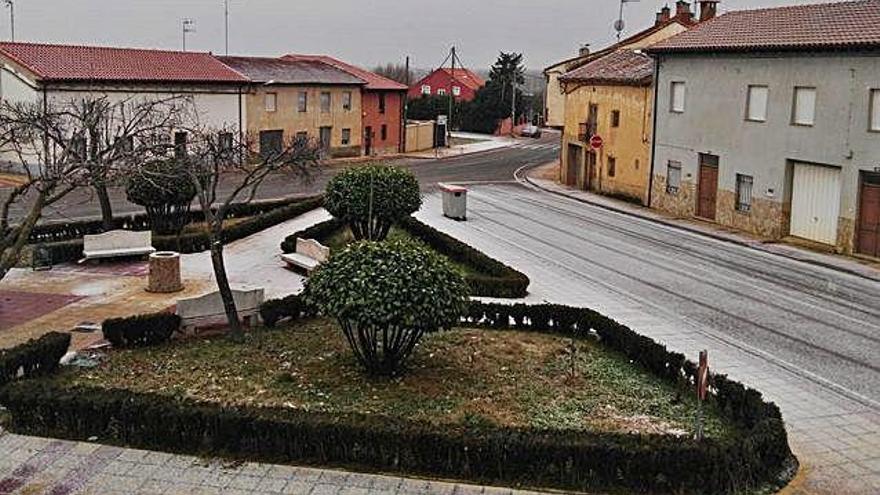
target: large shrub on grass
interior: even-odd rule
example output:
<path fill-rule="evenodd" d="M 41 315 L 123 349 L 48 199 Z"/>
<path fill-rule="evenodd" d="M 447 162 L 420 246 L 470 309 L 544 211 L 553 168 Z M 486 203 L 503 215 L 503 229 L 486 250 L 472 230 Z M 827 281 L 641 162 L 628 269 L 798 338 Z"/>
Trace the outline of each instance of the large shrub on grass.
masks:
<path fill-rule="evenodd" d="M 420 208 L 422 203 L 418 182 L 412 173 L 406 170 L 389 166 L 373 165 L 343 171 L 335 176 L 327 185 L 325 197 L 325 208 L 335 217 L 348 223 L 355 239 L 379 241 L 384 240 L 393 224 L 409 216 Z"/>
<path fill-rule="evenodd" d="M 467 301 L 467 289 L 461 274 L 443 258 L 427 248 L 401 241 L 379 243 L 365 241 L 355 243 L 334 256 L 309 279 L 306 289 L 306 298 L 325 315 L 336 317 L 356 358 L 370 374 L 390 376 L 398 373 L 422 336 L 427 333 L 449 328 L 457 323 L 465 310 Z"/>
<path fill-rule="evenodd" d="M 126 186 L 127 201 L 145 207 L 153 232 L 162 235 L 176 235 L 180 233 L 190 218 L 190 205 L 196 194 L 195 186 L 183 166 L 176 159 L 158 160 L 147 164 L 129 177 Z"/>

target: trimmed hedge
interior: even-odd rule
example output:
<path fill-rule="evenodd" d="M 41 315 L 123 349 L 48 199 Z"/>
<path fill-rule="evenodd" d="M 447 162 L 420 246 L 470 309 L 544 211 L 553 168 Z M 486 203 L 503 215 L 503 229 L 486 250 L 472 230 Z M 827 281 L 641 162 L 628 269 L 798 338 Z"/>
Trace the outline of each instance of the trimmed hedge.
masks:
<path fill-rule="evenodd" d="M 488 256 L 476 249 L 411 217 L 399 222 L 398 226 L 436 251 L 453 261 L 472 267 L 482 274 L 466 274 L 465 278 L 472 296 L 506 298 L 521 298 L 526 296 L 530 280 L 526 275 Z M 286 253 L 295 252 L 297 238 L 314 239 L 321 242 L 348 225 L 339 219 L 331 219 L 289 236 L 281 244 L 282 251 Z"/>
<path fill-rule="evenodd" d="M 180 328 L 181 320 L 178 315 L 170 313 L 155 313 L 128 317 L 107 319 L 102 324 L 102 331 L 104 338 L 117 348 L 128 348 L 158 345 L 169 341 L 175 332 Z"/>
<path fill-rule="evenodd" d="M 288 320 L 293 321 L 303 318 L 315 316 L 317 313 L 316 309 L 307 305 L 304 299 L 298 295 L 291 295 L 282 299 L 268 300 L 263 303 L 260 307 L 260 315 L 263 322 L 266 327 L 273 328 L 282 320 Z"/>
<path fill-rule="evenodd" d="M 488 425 L 451 426 L 357 414 L 334 414 L 279 408 L 231 407 L 169 396 L 90 387 L 68 388 L 47 380 L 19 381 L 0 389 L 0 401 L 12 414 L 12 429 L 21 433 L 76 439 L 97 436 L 102 442 L 178 452 L 224 454 L 276 462 L 298 462 L 367 467 L 373 469 L 481 481 L 560 488 L 566 490 L 615 490 L 659 493 L 737 493 L 768 484 L 782 483 L 794 464 L 778 407 L 763 400 L 761 394 L 721 375 L 711 375 L 711 400 L 735 427 L 731 438 L 695 440 L 670 436 L 493 427 Z M 509 305 L 473 302 L 462 320 L 468 324 L 487 328 L 547 332 L 578 338 L 597 334 L 602 342 L 667 381 L 681 387 L 682 393 L 692 393 L 696 367 L 691 361 L 595 311 L 554 305 Z M 280 301 L 266 302 L 267 308 L 299 308 L 294 316 L 307 314 L 295 295 Z"/>
<path fill-rule="evenodd" d="M 51 332 L 36 339 L 32 339 L 25 343 L 10 349 L 0 350 L 0 387 L 16 379 L 50 374 L 58 368 L 60 359 L 67 353 L 71 339 L 71 335 L 67 333 Z"/>
<path fill-rule="evenodd" d="M 324 203 L 321 195 L 313 197 L 234 205 L 230 209 L 227 219 L 252 217 L 223 229 L 223 242 L 227 243 L 244 238 L 318 208 Z M 82 236 L 95 234 L 103 232 L 100 221 L 85 221 L 66 224 L 51 224 L 38 226 L 41 232 L 32 236 L 32 242 L 41 242 L 46 239 L 59 238 L 67 239 L 55 242 L 46 242 L 44 245 L 51 255 L 53 264 L 81 260 L 83 245 Z M 178 251 L 182 253 L 194 253 L 210 250 L 210 238 L 206 232 L 182 234 L 179 238 L 175 236 L 153 236 L 153 246 L 159 251 Z M 149 225 L 145 214 L 113 219 L 117 224 L 113 228 L 125 228 L 131 230 L 149 230 Z M 200 222 L 205 219 L 200 211 L 191 213 L 192 221 Z"/>

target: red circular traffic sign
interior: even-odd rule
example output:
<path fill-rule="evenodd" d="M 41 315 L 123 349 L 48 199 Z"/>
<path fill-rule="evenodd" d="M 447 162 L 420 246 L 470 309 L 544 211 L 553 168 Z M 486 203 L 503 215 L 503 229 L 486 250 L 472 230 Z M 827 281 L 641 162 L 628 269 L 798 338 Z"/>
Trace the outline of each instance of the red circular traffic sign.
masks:
<path fill-rule="evenodd" d="M 596 150 L 600 149 L 603 145 L 603 140 L 601 136 L 597 135 L 593 135 L 590 139 L 589 143 L 591 148 L 595 150 Z"/>

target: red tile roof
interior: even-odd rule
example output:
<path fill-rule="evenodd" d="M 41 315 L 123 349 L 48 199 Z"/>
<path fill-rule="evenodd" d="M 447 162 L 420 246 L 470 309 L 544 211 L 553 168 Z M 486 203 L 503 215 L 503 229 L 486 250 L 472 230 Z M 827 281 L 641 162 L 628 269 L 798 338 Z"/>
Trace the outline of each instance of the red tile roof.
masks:
<path fill-rule="evenodd" d="M 290 60 L 309 61 L 319 61 L 344 71 L 360 79 L 366 81 L 366 89 L 371 90 L 386 90 L 403 91 L 408 89 L 406 85 L 400 83 L 353 65 L 347 63 L 326 55 L 314 55 L 288 54 L 281 58 Z"/>
<path fill-rule="evenodd" d="M 477 90 L 485 86 L 486 82 L 479 76 L 470 70 L 465 68 L 454 68 L 454 74 L 451 68 L 441 68 L 440 70 L 453 77 L 457 81 L 473 90 Z"/>
<path fill-rule="evenodd" d="M 836 50 L 880 48 L 880 0 L 862 0 L 847 2 L 806 5 L 729 12 L 700 24 L 690 30 L 653 45 L 647 51 L 655 53 L 723 51 Z"/>
<path fill-rule="evenodd" d="M 115 81 L 245 83 L 247 78 L 226 66 L 207 53 L 86 46 L 79 46 L 1 42 L 0 55 L 4 55 L 26 68 L 42 81 Z"/>
<path fill-rule="evenodd" d="M 650 84 L 653 78 L 654 62 L 649 56 L 627 49 L 619 49 L 609 54 L 599 58 L 561 76 L 559 80 L 564 82 L 573 81 L 593 84 L 642 85 Z"/>
<path fill-rule="evenodd" d="M 334 85 L 364 85 L 365 81 L 349 73 L 331 65 L 317 61 L 295 60 L 279 58 L 232 56 L 217 56 L 220 61 L 255 82 L 262 83 L 271 82 L 279 84 L 311 84 Z"/>

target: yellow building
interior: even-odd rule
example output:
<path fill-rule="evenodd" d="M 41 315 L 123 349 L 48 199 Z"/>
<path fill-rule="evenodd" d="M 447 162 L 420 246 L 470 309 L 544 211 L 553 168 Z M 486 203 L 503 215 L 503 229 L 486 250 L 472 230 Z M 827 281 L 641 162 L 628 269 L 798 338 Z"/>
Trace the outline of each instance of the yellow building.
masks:
<path fill-rule="evenodd" d="M 261 153 L 266 153 L 281 149 L 285 144 L 296 138 L 307 138 L 319 141 L 332 157 L 360 156 L 362 147 L 362 88 L 367 82 L 333 66 L 316 61 L 300 61 L 272 58 L 248 57 L 217 57 L 224 63 L 250 79 L 253 83 L 245 99 L 246 132 L 258 140 Z"/>
<path fill-rule="evenodd" d="M 604 50 L 594 54 L 576 68 L 559 77 L 560 90 L 564 97 L 564 125 L 561 139 L 560 182 L 567 185 L 643 203 L 647 203 L 650 171 L 651 136 L 653 125 L 653 84 L 654 62 L 641 49 L 684 31 L 695 22 L 688 3 L 677 2 L 676 17 L 670 17 L 668 8 L 661 9 L 654 26 Z M 592 136 L 599 136 L 602 141 L 601 148 L 595 149 L 589 144 Z"/>

